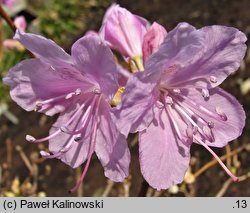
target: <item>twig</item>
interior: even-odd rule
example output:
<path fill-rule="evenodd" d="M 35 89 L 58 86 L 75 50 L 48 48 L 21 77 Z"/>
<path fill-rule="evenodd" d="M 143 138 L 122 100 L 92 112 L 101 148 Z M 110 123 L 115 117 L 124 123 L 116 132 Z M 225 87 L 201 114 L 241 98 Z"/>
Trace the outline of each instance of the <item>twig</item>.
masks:
<path fill-rule="evenodd" d="M 131 147 L 134 147 L 138 142 L 138 134 L 136 134 L 133 139 L 130 143 Z"/>
<path fill-rule="evenodd" d="M 0 3 L 0 15 L 6 22 L 12 30 L 14 34 L 15 34 L 15 33 L 17 29 L 14 23 L 8 14 L 6 13 Z M 35 58 L 35 57 L 32 52 L 30 52 L 27 48 L 26 50 L 28 54 L 29 54 L 31 58 Z"/>
<path fill-rule="evenodd" d="M 6 148 L 7 154 L 6 161 L 8 165 L 8 168 L 10 168 L 12 164 L 12 152 L 13 148 L 11 139 L 7 138 L 5 142 L 6 144 Z"/>
<path fill-rule="evenodd" d="M 112 180 L 107 180 L 107 183 L 104 191 L 102 195 L 100 196 L 105 197 L 107 197 L 112 189 L 115 183 L 116 182 L 110 181 Z"/>
<path fill-rule="evenodd" d="M 15 34 L 17 28 L 16 27 L 14 24 L 14 23 L 9 16 L 4 10 L 2 6 L 0 4 L 0 15 L 7 23 Z"/>
<path fill-rule="evenodd" d="M 231 162 L 232 164 L 231 157 L 229 157 L 229 156 L 231 152 L 231 148 L 229 144 L 227 144 L 226 147 L 226 153 L 227 157 L 226 164 L 229 169 L 231 168 Z"/>
<path fill-rule="evenodd" d="M 230 177 L 223 185 L 222 187 L 217 194 L 216 197 L 221 197 L 225 194 L 229 187 L 233 182 L 233 181 Z M 239 181 L 238 182 L 244 181 L 245 180 L 249 178 L 250 178 L 250 172 L 248 172 L 248 173 L 239 177 Z"/>
<path fill-rule="evenodd" d="M 83 183 L 79 188 L 78 186 L 77 193 L 78 198 L 79 197 L 83 197 L 84 193 L 83 189 L 84 185 Z M 81 166 L 80 168 L 79 166 L 76 170 L 76 180 L 79 180 L 81 176 L 82 172 Z"/>
<path fill-rule="evenodd" d="M 130 175 L 128 178 L 129 179 L 127 179 L 123 182 L 124 196 L 125 197 L 129 197 L 130 194 L 131 180 L 132 179 Z"/>
<path fill-rule="evenodd" d="M 216 197 L 222 197 L 226 192 L 229 187 L 233 181 L 230 177 L 223 185 L 219 192 L 217 193 Z"/>
<path fill-rule="evenodd" d="M 33 168 L 31 163 L 26 155 L 23 151 L 21 147 L 22 146 L 17 145 L 19 146 L 16 146 L 16 149 L 20 155 L 21 158 L 26 166 L 29 170 L 32 175 L 33 173 Z"/>
<path fill-rule="evenodd" d="M 194 175 L 195 179 L 196 178 L 205 172 L 206 170 L 215 165 L 218 163 L 216 159 L 214 159 L 212 160 L 199 169 Z M 228 154 L 224 155 L 219 158 L 223 161 L 224 161 L 228 158 L 237 154 L 246 148 L 248 147 L 245 145 L 243 145 L 238 148 L 232 151 Z"/>
<path fill-rule="evenodd" d="M 143 180 L 142 184 L 141 185 L 140 192 L 138 193 L 138 197 L 145 197 L 147 193 L 149 186 L 149 184 L 145 181 L 147 180 Z"/>
<path fill-rule="evenodd" d="M 2 62 L 3 54 L 3 29 L 2 20 L 0 17 L 0 62 Z"/>

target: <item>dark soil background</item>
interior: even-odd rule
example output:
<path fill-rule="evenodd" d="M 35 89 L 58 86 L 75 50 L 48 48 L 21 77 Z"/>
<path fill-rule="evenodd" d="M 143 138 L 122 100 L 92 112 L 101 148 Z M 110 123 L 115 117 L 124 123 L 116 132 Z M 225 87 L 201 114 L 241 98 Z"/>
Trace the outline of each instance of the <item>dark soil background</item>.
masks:
<path fill-rule="evenodd" d="M 38 154 L 40 150 L 45 148 L 47 144 L 36 146 L 25 141 L 25 135 L 28 134 L 38 137 L 43 137 L 47 135 L 50 127 L 57 117 L 47 117 L 35 112 L 26 112 L 16 105 L 13 101 L 9 105 L 9 110 L 21 120 L 17 126 L 13 124 L 2 115 L 0 119 L 0 196 L 6 196 L 10 195 L 19 196 L 102 196 L 106 188 L 109 192 L 109 196 L 181 196 L 250 196 L 250 182 L 249 175 L 245 176 L 245 180 L 238 183 L 231 183 L 223 170 L 217 165 L 210 168 L 193 181 L 186 181 L 178 187 L 178 192 L 168 191 L 157 192 L 146 185 L 141 176 L 138 159 L 138 146 L 135 144 L 132 148 L 131 177 L 123 183 L 117 183 L 113 185 L 104 178 L 103 170 L 98 160 L 93 158 L 88 172 L 82 188 L 75 194 L 68 194 L 68 190 L 72 188 L 76 181 L 77 177 L 81 173 L 81 169 L 73 170 L 56 159 L 43 161 Z M 223 25 L 235 27 L 246 33 L 249 38 L 250 32 L 250 1 L 246 0 L 155 0 L 148 1 L 143 0 L 122 0 L 117 3 L 136 14 L 144 17 L 151 22 L 155 21 L 163 25 L 169 31 L 175 27 L 179 22 L 187 22 L 198 28 L 207 25 Z M 230 143 L 230 147 L 221 149 L 215 150 L 218 155 L 223 155 L 241 147 L 249 144 L 250 138 L 250 93 L 242 94 L 240 87 L 243 82 L 250 77 L 250 53 L 249 50 L 241 67 L 237 73 L 231 76 L 223 83 L 222 87 L 236 97 L 244 107 L 247 115 L 247 122 L 242 136 L 238 139 Z M 238 154 L 227 160 L 227 164 L 231 165 L 231 169 L 237 172 L 237 175 L 242 176 L 250 172 L 250 155 L 249 148 L 243 148 Z M 211 155 L 202 147 L 193 145 L 192 152 L 191 176 L 212 159 Z M 102 17 L 108 4 L 100 8 L 96 7 L 90 11 L 92 19 L 85 20 L 86 27 L 85 30 L 89 29 L 96 30 L 100 29 Z M 64 49 L 70 49 L 70 45 L 65 45 Z M 19 186 L 14 180 L 18 179 L 20 182 Z M 135 141 L 132 135 L 129 141 Z M 79 32 L 79 37 L 86 32 Z M 78 36 L 74 36 L 73 40 L 77 40 Z M 29 163 L 32 165 L 29 170 Z"/>

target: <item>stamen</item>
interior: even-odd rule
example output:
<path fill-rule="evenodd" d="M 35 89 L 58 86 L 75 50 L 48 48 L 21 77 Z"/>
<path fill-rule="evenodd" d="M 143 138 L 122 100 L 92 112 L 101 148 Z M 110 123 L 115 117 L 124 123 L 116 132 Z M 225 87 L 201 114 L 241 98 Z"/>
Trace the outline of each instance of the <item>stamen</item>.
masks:
<path fill-rule="evenodd" d="M 164 104 L 162 102 L 158 101 L 156 103 L 156 107 L 160 109 L 163 109 L 164 108 Z"/>
<path fill-rule="evenodd" d="M 219 107 L 216 107 L 215 110 L 216 112 L 220 117 L 223 121 L 227 121 L 227 117 L 223 110 Z"/>
<path fill-rule="evenodd" d="M 180 140 L 182 139 L 181 133 L 177 123 L 176 124 L 176 119 L 174 118 L 174 114 L 173 116 L 171 109 L 172 110 L 170 106 L 168 105 L 166 106 L 165 107 L 166 112 L 169 116 L 171 121 L 172 121 L 174 128 L 174 129 L 177 135 Z M 168 107 L 169 110 L 168 111 L 166 107 Z"/>
<path fill-rule="evenodd" d="M 101 90 L 99 88 L 95 88 L 94 90 L 93 88 L 93 93 L 97 94 L 98 95 L 102 94 L 101 93 Z"/>
<path fill-rule="evenodd" d="M 70 191 L 72 193 L 74 192 L 79 188 L 85 177 L 89 167 L 91 158 L 93 154 L 94 150 L 95 143 L 96 137 L 97 126 L 97 122 L 96 121 L 94 128 L 91 141 L 90 145 L 90 149 L 87 160 L 84 170 L 80 178 L 77 183 Z"/>
<path fill-rule="evenodd" d="M 203 112 L 204 112 L 211 117 L 215 119 L 218 119 L 218 112 L 217 114 L 209 110 L 205 107 L 199 104 L 198 104 L 191 100 L 183 96 L 180 97 L 185 100 L 185 102 L 191 105 L 196 109 L 198 109 L 202 111 Z M 225 112 L 223 116 L 219 116 L 219 118 L 220 118 L 224 121 L 228 120 L 227 119 L 227 115 L 226 117 Z"/>
<path fill-rule="evenodd" d="M 173 104 L 173 99 L 169 96 L 165 96 L 165 103 L 171 105 Z"/>
<path fill-rule="evenodd" d="M 203 126 L 203 131 L 205 135 L 209 142 L 214 142 L 214 137 L 213 137 L 211 129 L 207 126 Z"/>
<path fill-rule="evenodd" d="M 175 94 L 180 94 L 181 92 L 181 90 L 177 88 L 174 88 L 173 91 Z"/>
<path fill-rule="evenodd" d="M 213 83 L 217 83 L 217 77 L 213 76 L 210 76 L 210 81 Z"/>
<path fill-rule="evenodd" d="M 208 127 L 210 128 L 214 128 L 214 123 L 210 121 L 208 123 Z"/>
<path fill-rule="evenodd" d="M 28 142 L 32 142 L 36 141 L 36 137 L 35 139 L 34 137 L 30 135 L 26 135 L 26 139 Z"/>
<path fill-rule="evenodd" d="M 193 128 L 193 135 L 196 135 L 198 131 L 198 129 L 195 125 Z"/>
<path fill-rule="evenodd" d="M 209 91 L 206 89 L 202 89 L 202 96 L 205 98 L 209 98 Z"/>
<path fill-rule="evenodd" d="M 218 162 L 225 171 L 233 180 L 234 181 L 236 182 L 239 181 L 239 178 L 234 175 L 226 166 L 222 161 L 217 155 L 210 147 L 197 137 L 196 136 L 194 137 L 196 141 L 208 150 Z"/>
<path fill-rule="evenodd" d="M 67 100 L 73 97 L 73 96 L 77 96 L 81 94 L 81 89 L 77 88 L 79 89 L 77 89 L 73 92 L 69 93 L 65 96 L 66 101 Z"/>
<path fill-rule="evenodd" d="M 38 143 L 42 142 L 47 141 L 52 138 L 59 134 L 60 133 L 64 131 L 67 131 L 67 128 L 67 126 L 71 124 L 71 123 L 79 114 L 80 112 L 81 114 L 82 110 L 86 105 L 86 104 L 89 100 L 90 99 L 86 100 L 86 102 L 82 104 L 79 108 L 73 115 L 66 123 L 64 126 L 65 127 L 66 127 L 66 128 L 59 128 L 59 129 L 52 134 L 46 137 L 38 139 L 36 139 L 33 137 L 29 135 L 26 136 L 26 140 L 30 142 L 37 143 Z M 92 106 L 93 102 L 97 99 L 95 98 L 94 98 L 91 103 L 90 105 Z"/>
<path fill-rule="evenodd" d="M 186 133 L 189 138 L 193 138 L 193 129 L 190 127 L 189 126 L 186 130 Z"/>
<path fill-rule="evenodd" d="M 90 114 L 90 110 L 92 109 L 92 105 L 88 106 L 88 107 L 81 120 L 81 122 L 84 122 L 81 124 L 81 128 L 75 131 L 70 131 L 66 126 L 62 126 L 61 125 L 60 130 L 63 132 L 67 134 L 74 135 L 80 133 L 84 130 L 85 127 Z"/>
<path fill-rule="evenodd" d="M 73 96 L 80 95 L 81 93 L 81 89 L 77 88 L 79 89 L 77 89 L 73 92 L 71 92 L 65 95 L 66 94 L 62 95 L 52 98 L 39 102 L 37 102 L 34 110 L 37 111 L 41 110 L 42 107 L 47 104 L 53 103 L 53 102 L 65 99 L 67 100 L 73 97 Z"/>

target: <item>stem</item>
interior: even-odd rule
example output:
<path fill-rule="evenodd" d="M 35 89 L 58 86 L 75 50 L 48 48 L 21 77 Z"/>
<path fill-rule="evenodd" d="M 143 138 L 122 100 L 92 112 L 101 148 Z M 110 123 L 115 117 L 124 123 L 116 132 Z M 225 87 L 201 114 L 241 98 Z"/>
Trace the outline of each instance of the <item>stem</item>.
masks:
<path fill-rule="evenodd" d="M 17 29 L 14 23 L 7 13 L 6 13 L 1 4 L 0 5 L 0 15 L 6 22 L 12 30 L 14 34 L 15 34 L 15 33 Z M 31 58 L 35 58 L 35 57 L 32 52 L 30 52 L 27 48 L 26 50 L 28 54 L 29 54 Z"/>
<path fill-rule="evenodd" d="M 7 23 L 15 34 L 17 28 L 15 27 L 14 23 L 7 13 L 6 13 L 1 5 L 0 6 L 0 15 Z"/>
<path fill-rule="evenodd" d="M 149 186 L 149 184 L 145 181 L 147 180 L 143 180 L 142 184 L 141 185 L 140 192 L 138 193 L 138 197 L 145 197 L 147 193 Z"/>

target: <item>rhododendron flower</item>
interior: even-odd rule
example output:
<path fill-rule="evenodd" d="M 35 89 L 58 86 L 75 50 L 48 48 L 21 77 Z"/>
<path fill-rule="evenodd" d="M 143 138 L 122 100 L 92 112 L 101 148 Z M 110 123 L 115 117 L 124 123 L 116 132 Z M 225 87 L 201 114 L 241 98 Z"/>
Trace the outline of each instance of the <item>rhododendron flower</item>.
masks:
<path fill-rule="evenodd" d="M 115 49 L 119 51 L 124 57 L 128 57 L 132 58 L 142 56 L 142 46 L 143 38 L 149 25 L 149 23 L 143 18 L 135 15 L 130 12 L 124 8 L 121 7 L 117 4 L 113 4 L 107 11 L 104 17 L 103 21 L 102 26 L 99 33 L 102 38 L 107 41 L 110 46 Z"/>
<path fill-rule="evenodd" d="M 141 172 L 148 183 L 158 190 L 165 189 L 182 181 L 189 164 L 190 156 L 190 146 L 194 143 L 202 145 L 214 156 L 229 175 L 236 181 L 237 179 L 226 167 L 209 146 L 216 147 L 223 147 L 230 141 L 241 135 L 245 120 L 245 114 L 242 107 L 235 98 L 217 86 L 223 82 L 227 76 L 238 69 L 246 51 L 246 36 L 237 29 L 223 26 L 209 26 L 197 30 L 192 26 L 186 23 L 180 23 L 175 29 L 168 33 L 166 38 L 157 51 L 146 60 L 144 72 L 137 72 L 129 79 L 122 97 L 122 101 L 116 116 L 119 120 L 118 125 L 123 134 L 127 135 L 129 131 L 132 132 L 139 131 L 139 148 Z"/>
<path fill-rule="evenodd" d="M 20 51 L 24 50 L 24 48 L 17 40 L 11 39 L 7 39 L 3 41 L 3 45 L 5 48 L 12 49 L 16 49 Z M 27 26 L 27 24 L 24 16 L 17 16 L 14 20 L 14 24 L 16 27 L 18 29 L 23 32 L 26 30 Z"/>
<path fill-rule="evenodd" d="M 4 79 L 4 83 L 11 87 L 10 93 L 13 100 L 23 108 L 28 111 L 35 110 L 50 115 L 60 113 L 59 117 L 52 127 L 48 137 L 37 139 L 29 135 L 26 137 L 29 142 L 38 143 L 49 140 L 49 152 L 41 151 L 41 155 L 46 158 L 58 158 L 73 168 L 77 167 L 86 161 L 86 166 L 80 179 L 73 191 L 75 191 L 82 181 L 89 166 L 91 157 L 94 151 L 101 162 L 107 177 L 114 181 L 121 181 L 128 176 L 128 171 L 130 159 L 130 155 L 125 138 L 118 130 L 113 120 L 112 109 L 110 105 L 112 99 L 118 88 L 117 71 L 117 67 L 112 53 L 108 46 L 97 36 L 85 36 L 74 43 L 71 50 L 71 56 L 53 42 L 40 36 L 23 32 L 17 31 L 15 38 L 38 58 L 23 61 L 12 68 Z"/>
<path fill-rule="evenodd" d="M 145 35 L 144 35 L 142 47 L 143 57 L 143 62 L 145 63 L 149 56 L 151 55 L 158 50 L 159 47 L 162 43 L 167 35 L 167 32 L 164 27 L 159 24 L 156 22 L 154 22 L 147 31 Z"/>
<path fill-rule="evenodd" d="M 16 2 L 16 0 L 3 0 L 3 2 L 2 2 L 5 6 L 10 7 L 12 7 Z"/>

